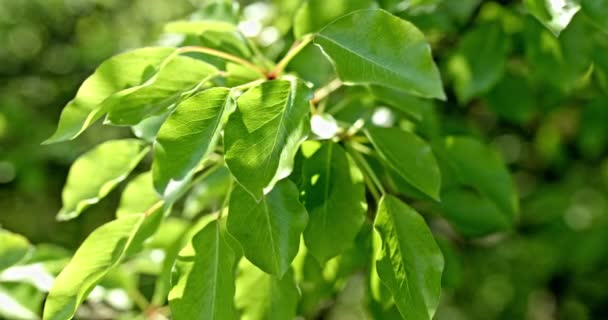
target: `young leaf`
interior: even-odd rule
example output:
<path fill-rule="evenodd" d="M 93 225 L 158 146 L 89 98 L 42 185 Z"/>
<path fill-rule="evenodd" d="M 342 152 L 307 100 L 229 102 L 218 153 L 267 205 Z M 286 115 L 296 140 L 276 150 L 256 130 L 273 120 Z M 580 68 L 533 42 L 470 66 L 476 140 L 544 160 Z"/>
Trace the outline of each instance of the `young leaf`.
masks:
<path fill-rule="evenodd" d="M 574 16 L 580 9 L 581 7 L 578 0 L 564 0 L 560 1 L 544 0 L 524 0 L 525 4 L 529 12 L 556 36 L 559 36 L 562 31 L 566 28 Z"/>
<path fill-rule="evenodd" d="M 441 148 L 437 151 L 444 154 L 443 159 L 455 175 L 460 183 L 472 187 L 496 204 L 496 207 L 500 210 L 507 220 L 512 222 L 518 211 L 518 197 L 515 185 L 507 169 L 496 152 L 472 138 L 460 137 L 447 137 L 443 146 L 444 152 Z"/>
<path fill-rule="evenodd" d="M 225 121 L 234 108 L 234 103 L 230 95 L 230 90 L 226 88 L 212 88 L 197 94 L 180 103 L 177 109 L 173 112 L 162 126 L 158 134 L 154 148 L 154 161 L 152 167 L 155 188 L 160 194 L 164 194 L 167 187 L 172 181 L 181 181 L 188 178 L 192 171 L 209 152 L 213 151 Z"/>
<path fill-rule="evenodd" d="M 74 163 L 70 169 L 66 184 L 62 193 L 63 206 L 56 218 L 62 220 L 67 220 L 75 218 L 85 209 L 91 205 L 96 203 L 106 196 L 109 192 L 127 177 L 149 150 L 145 143 L 134 139 L 108 141 L 98 146 L 79 157 Z"/>
<path fill-rule="evenodd" d="M 309 251 L 322 265 L 331 258 L 339 254 L 351 246 L 365 219 L 366 208 L 365 189 L 362 173 L 338 143 L 326 142 L 313 154 L 307 155 L 303 163 L 303 173 L 302 200 L 309 213 L 309 222 L 304 233 L 304 240 Z"/>
<path fill-rule="evenodd" d="M 266 195 L 258 202 L 242 187 L 237 186 L 231 194 L 227 224 L 228 231 L 241 245 L 248 260 L 265 272 L 282 278 L 298 251 L 300 237 L 306 226 L 308 219 L 306 209 L 298 202 L 298 190 L 290 180 L 281 180 L 271 192 Z"/>
<path fill-rule="evenodd" d="M 422 97 L 431 98 L 445 99 L 440 77 L 431 55 L 431 50 L 422 33 L 412 24 L 382 10 L 360 10 L 335 20 L 317 34 L 315 41 L 331 59 L 334 63 L 340 79 L 346 82 L 365 84 L 375 84 L 388 87 Z"/>
<path fill-rule="evenodd" d="M 145 172 L 132 179 L 127 185 L 121 196 L 120 203 L 116 213 L 117 219 L 127 215 L 143 213 L 157 202 L 161 200 L 159 196 L 154 189 L 152 181 L 152 176 L 151 172 Z"/>
<path fill-rule="evenodd" d="M 504 72 L 506 62 L 508 46 L 508 39 L 498 24 L 482 25 L 471 31 L 464 36 L 453 56 L 448 60 L 448 71 L 454 82 L 454 88 L 459 100 L 463 104 L 468 103 L 471 99 L 487 92 L 500 80 Z"/>
<path fill-rule="evenodd" d="M 166 111 L 168 107 L 177 102 L 182 94 L 193 89 L 200 84 L 215 76 L 218 71 L 215 67 L 203 61 L 185 56 L 176 55 L 162 65 L 158 73 L 142 85 L 121 91 L 111 96 L 101 106 L 108 114 L 106 122 L 116 125 L 136 125 L 149 116 L 158 114 Z"/>
<path fill-rule="evenodd" d="M 175 48 L 142 48 L 115 56 L 101 64 L 93 74 L 82 84 L 73 100 L 68 103 L 62 112 L 56 132 L 43 143 L 48 144 L 73 139 L 102 116 L 104 112 L 100 109 L 100 104 L 111 95 L 126 88 L 137 86 L 146 81 L 158 68 L 164 60 L 174 52 Z"/>
<path fill-rule="evenodd" d="M 304 35 L 316 32 L 320 30 L 325 26 L 334 20 L 353 11 L 364 9 L 371 9 L 373 2 L 372 0 L 334 0 L 330 1 L 322 0 L 308 0 L 301 5 L 296 14 L 294 21 L 294 35 L 296 38 L 300 38 Z"/>
<path fill-rule="evenodd" d="M 0 271 L 1 271 L 21 261 L 30 253 L 32 248 L 26 238 L 18 234 L 10 232 L 4 229 L 0 228 Z"/>
<path fill-rule="evenodd" d="M 235 300 L 236 306 L 241 312 L 241 320 L 275 320 L 294 319 L 296 316 L 296 311 L 298 303 L 299 291 L 295 283 L 293 271 L 289 270 L 281 280 L 276 277 L 268 274 L 259 269 L 245 259 L 242 259 L 239 265 L 239 270 L 236 282 L 236 289 Z"/>
<path fill-rule="evenodd" d="M 389 128 L 369 127 L 366 132 L 368 137 L 374 146 L 383 161 L 409 183 L 416 188 L 436 200 L 439 199 L 440 180 L 441 180 L 439 168 L 430 146 L 423 140 L 414 134 L 395 128 Z"/>
<path fill-rule="evenodd" d="M 100 227 L 91 233 L 76 252 L 70 262 L 57 277 L 48 295 L 44 308 L 43 320 L 67 320 L 73 317 L 78 307 L 90 292 L 108 272 L 112 268 L 118 265 L 128 251 L 135 243 L 136 236 L 145 220 L 145 216 L 141 214 L 124 217 L 110 222 Z"/>
<path fill-rule="evenodd" d="M 169 294 L 169 304 L 174 318 L 179 319 L 224 320 L 237 319 L 235 310 L 232 300 L 235 292 L 234 275 L 235 253 L 226 241 L 224 231 L 219 221 L 213 221 L 208 224 L 193 238 L 191 243 L 180 252 L 176 262 L 172 288 Z"/>
<path fill-rule="evenodd" d="M 388 287 L 403 318 L 407 320 L 413 320 L 432 319 L 439 302 L 441 287 L 441 276 L 444 265 L 443 256 L 424 220 L 418 213 L 395 197 L 386 194 L 380 201 L 374 226 L 382 241 L 382 250 L 376 262 L 377 271 L 381 281 Z"/>
<path fill-rule="evenodd" d="M 229 169 L 241 186 L 254 196 L 256 200 L 260 200 L 265 192 L 269 191 L 277 181 L 291 174 L 294 157 L 300 145 L 305 139 L 309 131 L 309 107 L 310 91 L 302 81 L 275 80 L 266 82 L 252 88 L 241 96 L 237 102 L 237 109 L 230 117 L 226 125 L 224 139 L 226 152 L 225 160 Z"/>

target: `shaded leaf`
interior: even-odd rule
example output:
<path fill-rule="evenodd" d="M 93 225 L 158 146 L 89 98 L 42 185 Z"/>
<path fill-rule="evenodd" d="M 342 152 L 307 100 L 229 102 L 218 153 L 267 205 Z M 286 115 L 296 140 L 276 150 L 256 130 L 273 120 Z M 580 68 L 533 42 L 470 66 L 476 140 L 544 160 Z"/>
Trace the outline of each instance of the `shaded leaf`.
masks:
<path fill-rule="evenodd" d="M 326 142 L 313 154 L 305 155 L 306 158 L 303 163 L 303 171 L 302 200 L 309 213 L 309 221 L 304 234 L 304 239 L 309 252 L 323 265 L 326 261 L 342 252 L 351 246 L 364 221 L 367 206 L 365 196 L 365 186 L 363 182 L 363 175 L 341 146 L 332 142 Z"/>
<path fill-rule="evenodd" d="M 237 319 L 235 309 L 232 302 L 235 290 L 234 275 L 235 254 L 226 241 L 223 229 L 218 221 L 211 221 L 199 232 L 193 238 L 191 243 L 180 252 L 175 265 L 173 280 L 173 286 L 169 294 L 169 304 L 174 318 L 179 319 L 224 320 Z"/>
<path fill-rule="evenodd" d="M 303 3 L 297 12 L 294 21 L 294 34 L 297 39 L 304 35 L 317 32 L 334 20 L 342 16 L 357 10 L 366 9 L 371 9 L 373 2 L 372 0 L 335 0 L 331 1 L 319 0 L 308 0 Z"/>
<path fill-rule="evenodd" d="M 579 0 L 582 6 L 582 10 L 593 22 L 596 26 L 608 34 L 608 19 L 605 18 L 608 17 L 608 2 L 604 0 Z"/>
<path fill-rule="evenodd" d="M 361 10 L 347 15 L 336 20 L 320 31 L 315 39 L 315 43 L 321 46 L 324 51 L 334 63 L 340 79 L 346 82 L 362 84 L 375 84 L 388 87 L 422 97 L 445 99 L 440 77 L 431 55 L 431 50 L 422 33 L 412 24 L 382 10 Z"/>
<path fill-rule="evenodd" d="M 309 132 L 309 106 L 310 90 L 300 81 L 275 80 L 266 82 L 252 88 L 241 96 L 237 101 L 237 109 L 230 117 L 226 125 L 224 138 L 225 148 L 225 161 L 232 174 L 240 184 L 259 201 L 265 192 L 269 191 L 277 181 L 291 174 L 295 154 Z"/>
<path fill-rule="evenodd" d="M 439 302 L 441 287 L 441 276 L 444 265 L 443 256 L 424 220 L 417 212 L 396 198 L 386 194 L 380 201 L 374 226 L 382 241 L 382 250 L 376 263 L 378 275 L 383 283 L 388 287 L 403 318 L 415 320 L 432 319 Z"/>
<path fill-rule="evenodd" d="M 112 140 L 101 144 L 79 157 L 72 165 L 62 193 L 63 206 L 56 218 L 62 220 L 68 220 L 76 217 L 89 206 L 98 202 L 103 198 L 121 182 L 125 179 L 147 153 L 149 149 L 143 142 L 133 139 L 126 139 L 122 140 Z"/>
<path fill-rule="evenodd" d="M 270 320 L 274 319 L 278 320 L 291 319 L 295 319 L 299 295 L 299 291 L 295 283 L 293 271 L 289 270 L 281 280 L 275 276 L 267 274 L 243 258 L 239 265 L 238 276 L 236 282 L 236 289 L 235 300 L 236 306 L 241 312 L 241 320 Z"/>
<path fill-rule="evenodd" d="M 555 36 L 559 36 L 562 31 L 566 28 L 574 16 L 581 8 L 578 0 L 564 0 L 560 1 L 548 0 L 526 0 L 524 1 L 529 12 L 552 32 Z"/>
<path fill-rule="evenodd" d="M 237 187 L 231 194 L 227 224 L 228 231 L 242 246 L 246 258 L 263 271 L 281 278 L 287 271 L 298 250 L 301 235 L 305 228 L 308 220 L 306 209 L 298 202 L 298 190 L 290 180 L 284 180 L 276 184 L 274 189 L 258 202 L 245 190 L 241 187 Z"/>

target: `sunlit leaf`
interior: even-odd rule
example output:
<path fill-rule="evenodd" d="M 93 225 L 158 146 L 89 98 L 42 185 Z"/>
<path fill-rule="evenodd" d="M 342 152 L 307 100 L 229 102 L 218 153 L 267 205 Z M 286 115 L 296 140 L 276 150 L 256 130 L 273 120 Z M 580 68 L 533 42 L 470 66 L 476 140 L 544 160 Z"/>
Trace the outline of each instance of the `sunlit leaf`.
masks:
<path fill-rule="evenodd" d="M 0 228 L 0 271 L 1 271 L 23 260 L 30 253 L 32 248 L 28 240 L 24 237 L 18 234 Z"/>

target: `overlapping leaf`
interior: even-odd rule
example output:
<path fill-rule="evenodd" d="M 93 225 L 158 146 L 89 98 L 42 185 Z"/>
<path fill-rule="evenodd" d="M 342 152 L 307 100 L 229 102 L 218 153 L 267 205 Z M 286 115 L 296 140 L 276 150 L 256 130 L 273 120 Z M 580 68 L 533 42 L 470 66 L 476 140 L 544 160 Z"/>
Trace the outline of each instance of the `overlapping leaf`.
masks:
<path fill-rule="evenodd" d="M 309 252 L 323 265 L 326 261 L 342 252 L 351 246 L 365 219 L 366 206 L 365 189 L 362 173 L 341 147 L 333 142 L 325 142 L 314 153 L 306 155 L 303 164 L 303 172 L 302 199 L 309 213 L 309 222 L 304 234 L 304 239 Z"/>
<path fill-rule="evenodd" d="M 261 199 L 265 191 L 269 191 L 277 181 L 291 174 L 295 154 L 309 132 L 309 105 L 310 91 L 301 81 L 275 80 L 266 82 L 252 88 L 241 96 L 237 102 L 237 109 L 230 117 L 226 125 L 224 138 L 225 148 L 225 160 L 231 172 L 241 186 L 254 196 L 257 201 Z"/>
<path fill-rule="evenodd" d="M 334 20 L 353 11 L 372 8 L 373 0 L 335 0 L 331 1 L 319 0 L 308 0 L 301 5 L 296 14 L 294 21 L 294 34 L 297 39 L 306 34 L 317 32 Z"/>
<path fill-rule="evenodd" d="M 60 118 L 57 130 L 45 143 L 53 143 L 73 139 L 103 115 L 103 112 L 100 107 L 101 103 L 113 94 L 125 89 L 140 85 L 152 76 L 160 66 L 164 60 L 174 52 L 175 48 L 142 48 L 115 56 L 101 64 L 93 74 L 80 87 L 75 97 L 64 109 Z"/>
<path fill-rule="evenodd" d="M 156 140 L 153 166 L 154 182 L 156 188 L 160 194 L 164 194 L 167 187 L 172 181 L 181 181 L 187 179 L 192 171 L 207 154 L 213 150 L 219 137 L 225 121 L 234 108 L 234 104 L 230 94 L 230 90 L 226 88 L 213 88 L 197 94 L 182 102 L 161 127 Z"/>
<path fill-rule="evenodd" d="M 533 15 L 556 36 L 559 36 L 562 31 L 566 28 L 574 16 L 581 8 L 580 4 L 578 0 L 563 0 L 559 1 L 551 0 L 525 0 L 526 7 L 532 15 Z"/>
<path fill-rule="evenodd" d="M 70 170 L 67 181 L 62 193 L 63 206 L 56 218 L 63 220 L 75 218 L 86 208 L 102 199 L 117 185 L 124 180 L 146 154 L 149 149 L 144 142 L 133 139 L 112 140 L 99 145 L 81 156 L 75 161 Z"/>

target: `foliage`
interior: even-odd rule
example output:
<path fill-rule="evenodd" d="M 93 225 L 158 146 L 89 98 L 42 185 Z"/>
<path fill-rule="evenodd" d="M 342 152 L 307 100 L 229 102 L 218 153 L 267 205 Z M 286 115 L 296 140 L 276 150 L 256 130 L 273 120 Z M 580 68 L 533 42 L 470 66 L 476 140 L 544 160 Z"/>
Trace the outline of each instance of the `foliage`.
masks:
<path fill-rule="evenodd" d="M 196 319 L 291 319 L 295 317 L 339 319 L 489 319 L 534 318 L 555 308 L 568 319 L 602 318 L 606 293 L 601 291 L 608 255 L 605 249 L 607 170 L 608 126 L 605 98 L 608 88 L 608 34 L 602 14 L 608 7 L 603 1 L 526 1 L 522 4 L 471 1 L 315 1 L 277 0 L 244 5 L 226 0 L 204 1 L 190 18 L 169 23 L 164 27 L 169 41 L 117 54 L 99 65 L 63 109 L 55 132 L 44 144 L 70 141 L 91 131 L 130 129 L 93 147 L 73 161 L 63 191 L 58 220 L 83 219 L 116 190 L 122 191 L 114 219 L 97 226 L 71 256 L 55 246 L 33 245 L 18 234 L 0 228 L 0 315 L 11 318 L 71 319 L 109 317 Z M 24 268 L 38 272 L 35 278 L 10 277 Z M 567 288 L 551 288 L 565 275 Z M 101 299 L 111 306 L 110 312 L 97 308 Z M 120 300 L 102 291 L 125 295 Z"/>

